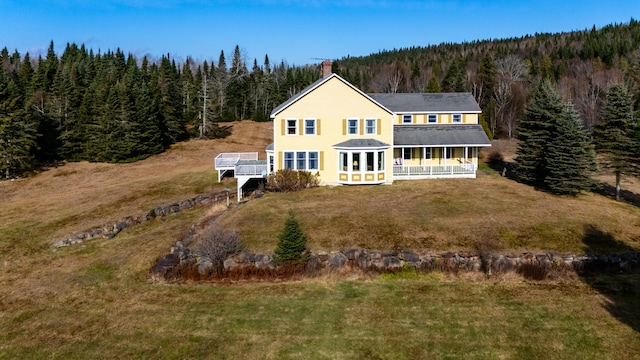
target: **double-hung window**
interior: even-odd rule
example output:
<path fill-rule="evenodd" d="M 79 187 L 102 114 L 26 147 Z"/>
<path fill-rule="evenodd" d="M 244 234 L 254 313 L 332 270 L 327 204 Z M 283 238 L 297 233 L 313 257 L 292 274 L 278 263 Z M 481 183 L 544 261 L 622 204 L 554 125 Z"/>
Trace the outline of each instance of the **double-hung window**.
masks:
<path fill-rule="evenodd" d="M 294 152 L 284 152 L 284 168 L 289 169 L 294 169 Z"/>
<path fill-rule="evenodd" d="M 357 119 L 348 119 L 347 122 L 347 134 L 352 135 L 357 135 L 358 133 L 358 124 L 359 120 Z"/>
<path fill-rule="evenodd" d="M 410 114 L 406 114 L 404 115 L 403 116 L 403 124 L 409 124 L 413 123 L 413 116 Z"/>
<path fill-rule="evenodd" d="M 452 118 L 452 122 L 455 123 L 461 123 L 462 121 L 462 115 L 460 114 L 453 114 Z"/>
<path fill-rule="evenodd" d="M 318 152 L 316 151 L 312 151 L 308 153 L 308 170 L 318 170 L 319 168 L 319 159 Z"/>
<path fill-rule="evenodd" d="M 288 151 L 284 153 L 284 162 L 283 167 L 285 168 L 297 170 L 319 170 L 319 151 Z"/>
<path fill-rule="evenodd" d="M 305 128 L 304 126 L 305 131 L 305 135 L 315 135 L 316 133 L 316 120 L 314 119 L 305 119 L 304 122 Z"/>
<path fill-rule="evenodd" d="M 296 169 L 301 170 L 305 170 L 306 168 L 306 152 L 296 152 Z"/>
<path fill-rule="evenodd" d="M 428 123 L 437 123 L 437 114 L 429 114 L 427 115 L 428 117 Z"/>
<path fill-rule="evenodd" d="M 452 148 L 448 147 L 447 147 L 445 151 L 445 159 L 451 159 L 452 157 Z"/>
<path fill-rule="evenodd" d="M 376 119 L 366 119 L 365 133 L 368 135 L 376 134 L 377 132 Z"/>
<path fill-rule="evenodd" d="M 297 119 L 287 119 L 286 122 L 286 134 L 289 135 L 296 135 L 297 133 Z"/>

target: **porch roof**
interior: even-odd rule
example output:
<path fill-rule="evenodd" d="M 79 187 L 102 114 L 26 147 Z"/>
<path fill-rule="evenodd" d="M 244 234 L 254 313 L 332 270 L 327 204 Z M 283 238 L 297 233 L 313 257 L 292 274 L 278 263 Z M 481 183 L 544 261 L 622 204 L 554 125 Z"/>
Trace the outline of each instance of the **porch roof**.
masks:
<path fill-rule="evenodd" d="M 491 146 L 491 143 L 481 125 L 459 124 L 444 124 L 442 125 L 403 125 L 394 127 L 394 146 Z"/>
<path fill-rule="evenodd" d="M 340 148 L 386 148 L 390 147 L 390 145 L 378 140 L 374 139 L 351 139 L 346 141 L 333 145 L 333 147 Z"/>

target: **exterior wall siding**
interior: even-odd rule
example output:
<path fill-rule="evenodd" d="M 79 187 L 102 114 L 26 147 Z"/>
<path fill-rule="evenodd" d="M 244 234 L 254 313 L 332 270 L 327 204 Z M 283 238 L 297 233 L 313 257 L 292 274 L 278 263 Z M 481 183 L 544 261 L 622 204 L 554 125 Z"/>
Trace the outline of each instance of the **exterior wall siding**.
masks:
<path fill-rule="evenodd" d="M 276 115 L 274 122 L 274 137 L 275 151 L 278 155 L 275 160 L 274 169 L 278 170 L 283 168 L 284 160 L 280 154 L 284 151 L 321 151 L 319 170 L 321 183 L 327 185 L 336 184 L 341 181 L 363 181 L 365 177 L 354 174 L 351 179 L 345 180 L 339 177 L 338 171 L 339 166 L 338 151 L 332 146 L 351 139 L 375 139 L 391 146 L 393 141 L 392 115 L 388 112 L 337 78 L 332 78 L 307 94 Z M 385 178 L 387 182 L 392 182 L 392 147 L 385 151 Z M 316 118 L 316 135 L 304 135 L 304 119 Z M 298 119 L 298 135 L 286 135 L 286 119 Z M 376 134 L 365 134 L 365 119 L 377 119 Z M 348 135 L 346 119 L 358 119 L 359 124 L 355 135 Z"/>
<path fill-rule="evenodd" d="M 453 114 L 462 114 L 462 124 L 478 124 L 478 113 L 469 113 L 454 112 L 450 113 L 435 113 L 437 118 L 437 123 L 428 123 L 428 113 L 420 113 L 412 114 L 412 125 L 419 124 L 419 125 L 426 124 L 453 124 Z M 394 125 L 403 125 L 403 113 L 394 117 Z"/>

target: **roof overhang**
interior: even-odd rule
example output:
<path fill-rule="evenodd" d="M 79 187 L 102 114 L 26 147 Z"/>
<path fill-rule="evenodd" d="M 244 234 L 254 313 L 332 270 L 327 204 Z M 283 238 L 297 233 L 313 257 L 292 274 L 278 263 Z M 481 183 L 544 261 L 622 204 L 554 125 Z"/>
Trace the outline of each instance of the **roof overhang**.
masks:
<path fill-rule="evenodd" d="M 365 150 L 386 149 L 392 146 L 381 141 L 374 139 L 351 139 L 346 141 L 333 145 L 334 148 L 340 150 Z"/>
<path fill-rule="evenodd" d="M 440 125 L 412 125 L 394 126 L 394 147 L 410 146 L 433 147 L 442 147 L 446 146 L 453 147 L 490 147 L 491 143 L 484 130 L 481 125 L 459 124 L 461 125 L 444 124 Z"/>
<path fill-rule="evenodd" d="M 278 114 L 298 101 L 303 98 L 317 88 L 321 86 L 325 83 L 334 78 L 339 80 L 370 101 L 390 114 L 394 116 L 394 112 L 389 109 L 377 101 L 372 98 L 368 95 L 335 73 L 333 73 L 316 81 L 304 89 L 299 93 L 293 96 L 275 108 L 273 110 L 269 118 L 274 119 Z"/>

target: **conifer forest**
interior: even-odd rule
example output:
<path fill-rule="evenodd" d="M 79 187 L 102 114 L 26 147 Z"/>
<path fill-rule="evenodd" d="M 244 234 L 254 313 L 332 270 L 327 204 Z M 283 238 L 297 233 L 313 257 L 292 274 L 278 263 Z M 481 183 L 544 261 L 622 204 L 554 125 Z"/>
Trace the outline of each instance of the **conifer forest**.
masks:
<path fill-rule="evenodd" d="M 272 109 L 319 78 L 321 73 L 320 64 L 289 66 L 284 60 L 272 65 L 267 54 L 263 59 L 246 59 L 237 45 L 228 58 L 222 50 L 217 61 L 187 59 L 179 62 L 169 54 L 154 58 L 123 53 L 120 49 L 103 51 L 88 49 L 82 44 L 67 43 L 62 54 L 56 54 L 52 41 L 47 52 L 37 57 L 3 48 L 0 55 L 0 179 L 23 176 L 43 166 L 62 161 L 131 162 L 162 152 L 174 143 L 193 138 L 223 138 L 228 131 L 227 122 L 241 120 L 268 121 Z M 527 110 L 543 82 L 551 84 L 563 103 L 574 108 L 563 112 L 576 120 L 561 128 L 580 133 L 587 139 L 577 139 L 576 143 L 590 144 L 602 119 L 609 87 L 620 83 L 626 89 L 634 116 L 629 120 L 637 147 L 640 132 L 635 121 L 640 103 L 640 24 L 632 18 L 628 23 L 562 33 L 529 35 L 505 39 L 495 39 L 388 50 L 362 57 L 333 58 L 333 71 L 365 92 L 471 92 L 482 108 L 481 122 L 490 138 L 517 138 L 520 123 L 527 125 Z"/>

